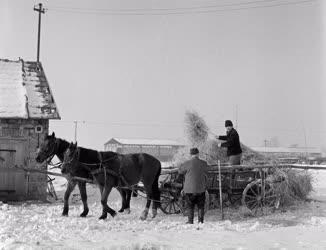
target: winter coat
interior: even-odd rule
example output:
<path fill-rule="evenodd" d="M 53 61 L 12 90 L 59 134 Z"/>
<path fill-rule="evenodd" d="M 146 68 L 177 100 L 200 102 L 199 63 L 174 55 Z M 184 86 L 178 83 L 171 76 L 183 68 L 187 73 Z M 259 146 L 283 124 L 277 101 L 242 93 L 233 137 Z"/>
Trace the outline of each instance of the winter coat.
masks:
<path fill-rule="evenodd" d="M 179 170 L 179 174 L 181 174 L 185 175 L 184 185 L 183 190 L 186 194 L 188 193 L 197 194 L 205 192 L 206 188 L 206 183 L 208 167 L 207 163 L 197 157 L 195 157 L 190 160 L 187 161 L 180 166 Z"/>
<path fill-rule="evenodd" d="M 227 141 L 223 143 L 222 142 L 221 147 L 227 147 L 227 156 L 236 155 L 241 154 L 242 153 L 242 149 L 241 149 L 239 136 L 237 132 L 233 127 L 227 134 L 226 136 L 220 136 L 217 138 L 221 140 L 225 140 Z"/>

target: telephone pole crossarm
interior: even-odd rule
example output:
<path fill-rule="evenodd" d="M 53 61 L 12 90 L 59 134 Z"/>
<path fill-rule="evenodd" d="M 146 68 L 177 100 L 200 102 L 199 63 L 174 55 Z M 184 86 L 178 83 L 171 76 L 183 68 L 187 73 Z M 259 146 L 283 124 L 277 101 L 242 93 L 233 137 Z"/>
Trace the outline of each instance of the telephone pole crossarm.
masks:
<path fill-rule="evenodd" d="M 42 3 L 39 3 L 37 9 L 34 5 L 34 11 L 38 12 L 39 13 L 38 24 L 38 33 L 37 50 L 37 63 L 39 63 L 40 51 L 40 40 L 41 24 L 41 14 L 44 14 L 45 13 L 45 9 L 43 7 Z"/>

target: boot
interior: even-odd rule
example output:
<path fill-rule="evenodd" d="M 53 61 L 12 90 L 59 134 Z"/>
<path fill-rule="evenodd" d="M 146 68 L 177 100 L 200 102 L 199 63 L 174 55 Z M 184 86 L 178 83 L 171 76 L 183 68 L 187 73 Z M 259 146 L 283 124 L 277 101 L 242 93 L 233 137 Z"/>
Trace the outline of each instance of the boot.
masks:
<path fill-rule="evenodd" d="M 193 224 L 194 216 L 194 209 L 189 208 L 188 211 L 188 219 L 187 224 Z"/>
<path fill-rule="evenodd" d="M 205 213 L 204 208 L 200 208 L 199 210 L 198 208 L 198 223 L 204 223 L 204 211 Z"/>

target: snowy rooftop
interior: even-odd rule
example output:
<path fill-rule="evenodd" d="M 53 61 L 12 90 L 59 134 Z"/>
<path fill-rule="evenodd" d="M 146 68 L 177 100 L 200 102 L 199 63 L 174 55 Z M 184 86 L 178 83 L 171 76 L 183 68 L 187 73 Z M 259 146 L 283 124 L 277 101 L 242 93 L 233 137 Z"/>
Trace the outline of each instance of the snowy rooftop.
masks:
<path fill-rule="evenodd" d="M 37 62 L 31 62 L 20 60 L 16 61 L 0 59 L 0 118 L 17 118 L 26 119 L 30 118 L 49 119 L 60 119 L 60 116 L 54 100 L 47 80 L 41 64 L 38 65 Z"/>
<path fill-rule="evenodd" d="M 304 152 L 311 153 L 321 153 L 321 151 L 317 148 L 307 147 L 251 147 L 252 150 L 263 153 L 306 153 Z"/>
<path fill-rule="evenodd" d="M 183 144 L 179 142 L 172 140 L 153 139 L 136 139 L 118 138 L 113 138 L 106 142 L 105 145 L 110 144 L 130 145 L 148 145 L 167 146 L 183 146 Z"/>

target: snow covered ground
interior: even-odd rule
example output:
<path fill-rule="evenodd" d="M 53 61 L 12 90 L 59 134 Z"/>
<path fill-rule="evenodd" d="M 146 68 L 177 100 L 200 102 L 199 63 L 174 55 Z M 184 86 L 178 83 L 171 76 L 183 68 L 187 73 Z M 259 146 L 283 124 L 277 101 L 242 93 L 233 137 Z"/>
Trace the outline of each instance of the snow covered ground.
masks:
<path fill-rule="evenodd" d="M 96 187 L 89 184 L 88 188 L 90 211 L 88 218 L 80 218 L 79 215 L 82 211 L 81 203 L 73 195 L 68 217 L 61 217 L 62 202 L 47 204 L 28 202 L 21 204 L 0 204 L 0 249 L 226 249 L 326 249 L 326 171 L 315 171 L 315 191 L 312 196 L 314 201 L 261 217 L 257 218 L 248 216 L 243 210 L 226 209 L 225 220 L 221 222 L 219 210 L 210 210 L 206 216 L 204 225 L 185 225 L 186 218 L 180 215 L 166 215 L 161 212 L 154 220 L 150 218 L 145 221 L 140 221 L 139 216 L 146 202 L 141 197 L 133 198 L 131 206 L 132 210 L 131 214 L 120 214 L 114 218 L 109 217 L 105 222 L 97 220 L 101 213 L 101 206 L 99 202 L 99 192 Z M 109 204 L 115 209 L 120 208 L 120 200 L 118 192 L 114 191 L 110 196 Z M 62 197 L 64 183 L 57 177 L 56 187 L 61 186 L 60 196 Z M 78 194 L 77 188 L 74 194 Z"/>

